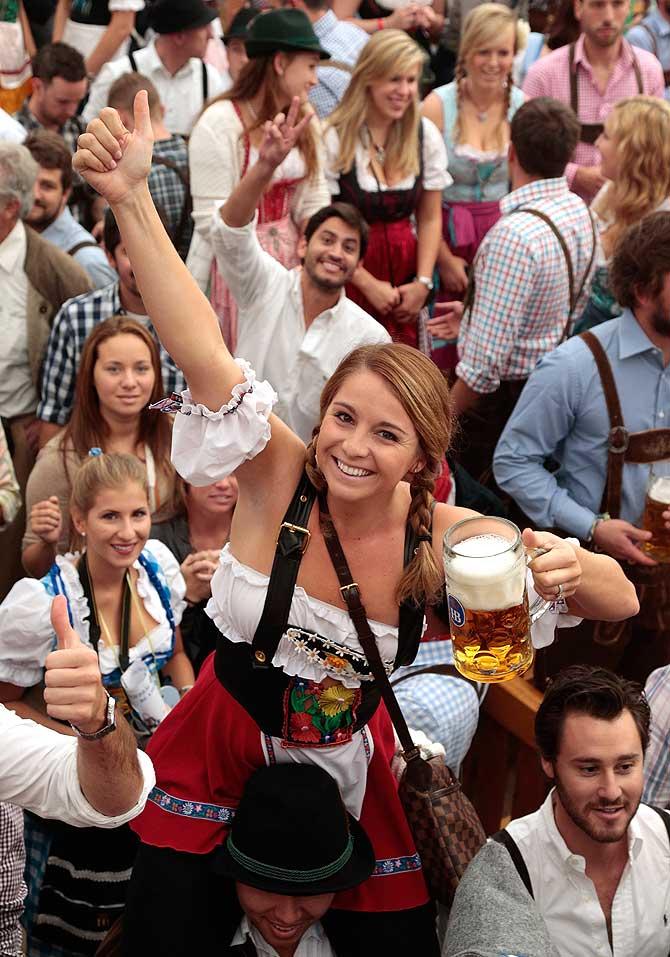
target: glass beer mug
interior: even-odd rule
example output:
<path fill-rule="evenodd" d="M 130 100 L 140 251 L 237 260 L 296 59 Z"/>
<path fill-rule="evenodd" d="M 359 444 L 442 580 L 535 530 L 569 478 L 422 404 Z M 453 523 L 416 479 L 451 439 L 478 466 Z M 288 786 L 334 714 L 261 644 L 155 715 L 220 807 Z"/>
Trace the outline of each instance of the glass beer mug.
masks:
<path fill-rule="evenodd" d="M 670 509 L 670 462 L 666 461 L 652 464 L 647 489 L 642 524 L 643 529 L 652 532 L 652 538 L 645 542 L 641 543 L 642 550 L 651 558 L 660 563 L 670 563 L 670 529 L 666 529 L 662 514 Z"/>
<path fill-rule="evenodd" d="M 520 530 L 510 520 L 494 517 L 474 517 L 459 521 L 450 527 L 445 536 L 443 550 L 451 633 L 455 666 L 465 677 L 482 682 L 501 682 L 522 675 L 534 660 L 529 626 L 548 610 L 551 604 L 538 597 L 529 608 L 525 569 L 529 563 L 549 549 L 526 549 L 522 542 Z"/>

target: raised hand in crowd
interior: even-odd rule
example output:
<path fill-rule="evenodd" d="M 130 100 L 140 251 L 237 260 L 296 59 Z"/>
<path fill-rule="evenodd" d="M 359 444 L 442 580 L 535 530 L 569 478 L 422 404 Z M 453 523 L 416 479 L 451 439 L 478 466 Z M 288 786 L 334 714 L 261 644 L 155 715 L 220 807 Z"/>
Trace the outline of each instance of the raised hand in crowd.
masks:
<path fill-rule="evenodd" d="M 59 721 L 70 722 L 85 733 L 94 733 L 106 724 L 106 713 L 108 696 L 102 685 L 97 652 L 91 647 L 84 645 L 79 636 L 70 624 L 66 598 L 62 595 L 54 598 L 51 610 L 51 622 L 57 637 L 57 648 L 45 658 L 45 683 L 44 698 L 48 714 Z"/>
<path fill-rule="evenodd" d="M 314 115 L 313 113 L 307 113 L 301 120 L 297 122 L 301 106 L 300 97 L 294 96 L 287 114 L 280 113 L 275 116 L 274 120 L 265 122 L 263 129 L 264 135 L 258 154 L 258 161 L 268 165 L 274 171 L 285 159 L 296 144 Z"/>
<path fill-rule="evenodd" d="M 219 560 L 219 549 L 208 549 L 197 552 L 188 555 L 180 567 L 186 584 L 186 600 L 196 605 L 208 598 L 211 592 L 210 581 L 218 566 Z"/>
<path fill-rule="evenodd" d="M 530 568 L 535 589 L 539 596 L 550 602 L 558 597 L 568 598 L 574 595 L 582 579 L 582 568 L 575 547 L 567 541 L 549 532 L 537 531 L 526 528 L 522 534 L 523 545 L 529 549 L 549 549 L 545 554 L 540 554 L 530 562 Z M 560 593 L 557 587 L 561 584 Z"/>
<path fill-rule="evenodd" d="M 45 543 L 49 545 L 57 545 L 62 529 L 62 514 L 58 497 L 50 495 L 50 498 L 36 503 L 31 510 L 30 517 L 30 526 L 35 534 Z"/>
<path fill-rule="evenodd" d="M 627 561 L 642 565 L 654 566 L 658 563 L 644 553 L 637 545 L 652 538 L 652 533 L 638 528 L 626 521 L 619 519 L 603 519 L 596 524 L 593 534 L 593 542 L 604 552 L 621 561 Z M 670 519 L 670 511 L 663 513 L 667 525 Z"/>
<path fill-rule="evenodd" d="M 437 338 L 448 340 L 457 339 L 463 312 L 463 303 L 459 301 L 452 301 L 450 302 L 441 302 L 435 304 L 433 317 L 428 321 L 427 326 L 430 333 Z"/>

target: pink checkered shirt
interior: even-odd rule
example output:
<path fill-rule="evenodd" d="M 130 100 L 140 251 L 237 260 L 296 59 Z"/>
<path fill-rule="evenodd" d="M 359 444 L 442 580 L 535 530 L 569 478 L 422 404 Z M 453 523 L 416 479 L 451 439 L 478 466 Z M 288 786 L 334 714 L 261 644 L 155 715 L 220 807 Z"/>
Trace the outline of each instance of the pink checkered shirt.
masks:
<path fill-rule="evenodd" d="M 640 48 L 633 49 L 627 41 L 622 42 L 621 54 L 610 76 L 604 94 L 599 91 L 593 73 L 591 65 L 584 52 L 584 37 L 580 36 L 575 47 L 575 68 L 577 72 L 578 116 L 582 124 L 603 123 L 616 102 L 640 92 L 633 66 L 633 58 L 637 58 L 643 83 L 643 93 L 663 98 L 665 89 L 662 67 L 654 55 Z M 548 95 L 570 106 L 569 47 L 566 45 L 539 59 L 530 68 L 522 88 L 529 99 Z M 566 166 L 566 177 L 571 187 L 578 166 L 595 166 L 601 162 L 600 152 L 595 146 L 579 142 L 575 151 L 574 160 Z M 593 196 L 583 196 L 588 202 Z"/>

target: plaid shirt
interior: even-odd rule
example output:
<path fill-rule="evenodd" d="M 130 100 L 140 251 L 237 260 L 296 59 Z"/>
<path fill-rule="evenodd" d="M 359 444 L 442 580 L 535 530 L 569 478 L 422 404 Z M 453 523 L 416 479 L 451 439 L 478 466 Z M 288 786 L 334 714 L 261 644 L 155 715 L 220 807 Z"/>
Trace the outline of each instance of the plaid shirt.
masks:
<path fill-rule="evenodd" d="M 23 811 L 12 804 L 0 803 L 0 957 L 19 957 L 22 953 L 22 937 L 19 919 L 22 913 L 26 891 L 23 875 L 25 860 L 25 854 L 23 832 Z"/>
<path fill-rule="evenodd" d="M 353 24 L 339 20 L 331 10 L 328 11 L 314 23 L 313 27 L 322 47 L 329 52 L 334 60 L 353 68 L 356 64 L 359 55 L 369 38 L 365 31 Z M 327 62 L 318 68 L 318 85 L 309 93 L 309 98 L 319 117 L 324 120 L 337 107 L 349 83 L 351 74 L 345 69 L 328 66 Z"/>
<path fill-rule="evenodd" d="M 180 236 L 176 235 L 182 216 L 183 210 L 188 197 L 187 188 L 179 173 L 167 166 L 157 163 L 157 159 L 164 159 L 182 170 L 184 176 L 188 178 L 188 152 L 185 140 L 180 135 L 173 135 L 168 139 L 156 141 L 153 148 L 152 166 L 148 179 L 149 189 L 156 205 L 160 207 L 165 214 L 169 231 L 173 239 L 178 240 L 175 244 L 182 259 L 187 257 L 193 231 L 193 221 L 190 214 Z"/>
<path fill-rule="evenodd" d="M 49 338 L 43 372 L 41 401 L 38 407 L 37 418 L 64 426 L 68 421 L 73 407 L 76 375 L 85 339 L 98 323 L 115 315 L 126 314 L 120 299 L 118 281 L 97 290 L 68 300 L 56 316 Z M 159 341 L 159 347 L 164 389 L 167 393 L 180 391 L 186 388 L 182 374 Z M 158 337 L 148 318 L 141 320 L 158 341 Z"/>
<path fill-rule="evenodd" d="M 80 116 L 76 115 L 67 120 L 59 131 L 66 143 L 68 147 L 73 154 L 77 149 L 77 138 L 86 130 L 86 125 Z M 21 124 L 28 133 L 38 130 L 43 128 L 42 124 L 38 121 L 29 109 L 29 100 L 26 99 L 21 108 L 15 115 L 15 119 Z"/>
<path fill-rule="evenodd" d="M 575 46 L 575 67 L 577 74 L 578 119 L 585 124 L 603 123 L 616 102 L 639 92 L 633 64 L 633 57 L 637 58 L 643 83 L 643 93 L 663 98 L 665 88 L 662 69 L 656 57 L 644 50 L 637 49 L 634 54 L 631 46 L 627 41 L 622 42 L 621 54 L 611 73 L 604 94 L 599 91 L 591 64 L 584 53 L 584 39 L 581 35 Z M 539 59 L 530 68 L 522 88 L 529 99 L 548 95 L 570 106 L 569 47 L 566 45 Z M 566 166 L 566 177 L 571 187 L 578 166 L 595 166 L 600 164 L 601 156 L 596 146 L 579 142 L 574 153 L 574 161 Z"/>
<path fill-rule="evenodd" d="M 651 711 L 651 725 L 649 745 L 645 757 L 645 783 L 642 798 L 644 803 L 666 808 L 670 806 L 670 665 L 654 670 L 648 677 L 645 688 L 645 692 Z"/>
<path fill-rule="evenodd" d="M 512 192 L 501 201 L 502 217 L 484 238 L 474 264 L 475 296 L 472 309 L 461 325 L 458 346 L 460 359 L 456 375 L 477 393 L 495 393 L 502 381 L 526 379 L 540 359 L 558 346 L 563 337 L 569 313 L 570 292 L 566 260 L 556 237 L 544 221 L 532 215 L 505 215 L 521 207 L 534 208 L 546 214 L 561 233 L 571 254 L 576 292 L 585 276 L 593 250 L 593 233 L 588 209 L 582 200 L 570 191 L 564 177 L 532 182 Z M 571 319 L 581 314 L 588 297 L 589 281 L 587 276 Z M 594 257 L 589 276 L 595 263 Z"/>

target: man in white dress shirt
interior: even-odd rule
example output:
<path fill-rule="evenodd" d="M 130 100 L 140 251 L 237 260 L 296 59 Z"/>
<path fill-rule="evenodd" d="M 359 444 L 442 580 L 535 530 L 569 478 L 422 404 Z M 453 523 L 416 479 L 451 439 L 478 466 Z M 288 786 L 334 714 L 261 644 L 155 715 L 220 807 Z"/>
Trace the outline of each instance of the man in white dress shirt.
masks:
<path fill-rule="evenodd" d="M 126 56 L 107 62 L 92 84 L 88 101 L 83 113 L 85 123 L 94 119 L 107 104 L 110 86 L 120 76 L 129 72 L 139 72 L 153 81 L 165 110 L 164 124 L 171 133 L 188 137 L 195 121 L 206 101 L 224 92 L 230 85 L 229 77 L 202 61 L 212 32 L 211 23 L 218 15 L 201 0 L 158 0 L 151 6 L 150 15 L 151 26 L 159 35 L 131 56 Z"/>
<path fill-rule="evenodd" d="M 115 716 L 113 700 L 102 687 L 96 652 L 83 645 L 69 623 L 66 600 L 59 596 L 52 604 L 52 623 L 58 638 L 58 647 L 45 660 L 45 699 L 47 712 L 51 717 L 69 724 L 75 733 L 74 737 L 20 718 L 0 704 L 0 734 L 2 738 L 0 765 L 0 803 L 0 826 L 0 955 L 20 954 L 21 933 L 18 923 L 25 894 L 23 879 L 22 807 L 45 818 L 56 818 L 76 827 L 117 827 L 140 814 L 155 780 L 152 763 L 146 754 L 138 752 L 133 734 L 123 718 Z"/>
<path fill-rule="evenodd" d="M 561 672 L 551 683 L 536 716 L 535 734 L 544 772 L 555 785 L 539 811 L 512 822 L 478 853 L 458 888 L 444 950 L 444 957 L 498 953 L 518 953 L 518 920 L 542 919 L 558 957 L 666 957 L 670 949 L 670 826 L 666 815 L 641 803 L 644 753 L 649 740 L 650 710 L 641 687 L 603 668 L 576 665 Z M 522 889 L 515 906 L 495 914 L 481 904 L 488 899 L 487 888 L 499 887 L 510 862 L 501 857 L 499 844 L 506 846 L 518 874 L 509 878 Z"/>
<path fill-rule="evenodd" d="M 345 296 L 345 288 L 365 252 L 368 226 L 353 206 L 337 203 L 313 214 L 297 247 L 304 266 L 289 271 L 261 247 L 256 235 L 256 208 L 275 171 L 297 141 L 308 119 L 296 124 L 298 101 L 296 97 L 287 118 L 280 114 L 266 135 L 256 163 L 252 165 L 215 218 L 211 236 L 219 272 L 233 294 L 239 308 L 237 355 L 250 361 L 260 379 L 268 379 L 280 397 L 275 412 L 307 443 L 319 418 L 319 401 L 322 388 L 341 360 L 357 346 L 391 341 L 389 335 L 380 324 Z"/>

